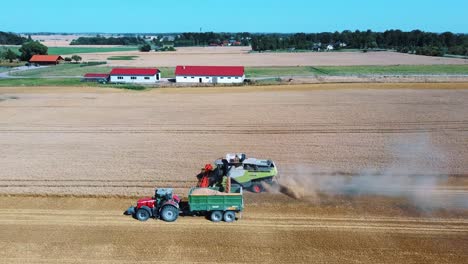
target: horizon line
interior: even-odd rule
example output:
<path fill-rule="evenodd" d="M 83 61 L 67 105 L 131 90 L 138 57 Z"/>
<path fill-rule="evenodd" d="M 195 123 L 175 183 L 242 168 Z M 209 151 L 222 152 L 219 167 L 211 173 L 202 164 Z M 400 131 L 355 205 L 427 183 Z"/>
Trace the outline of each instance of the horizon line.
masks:
<path fill-rule="evenodd" d="M 411 30 L 404 30 L 396 28 L 392 28 L 381 31 L 375 31 L 371 29 L 362 30 L 358 29 L 353 30 L 347 29 L 339 31 L 340 30 L 328 31 L 294 31 L 284 32 L 276 31 L 278 32 L 270 31 L 185 31 L 151 32 L 91 32 L 93 31 L 88 32 L 84 31 L 78 32 L 50 31 L 23 31 L 19 32 L 11 31 L 2 31 L 6 32 L 26 35 L 29 34 L 35 35 L 33 34 L 65 34 L 69 35 L 76 34 L 133 34 L 137 35 L 154 34 L 172 34 L 195 33 L 239 33 L 262 34 L 298 34 L 302 33 L 309 34 L 332 33 L 338 32 L 340 33 L 346 31 L 354 32 L 358 31 L 363 32 L 370 30 L 375 33 L 382 33 L 386 31 L 394 30 L 395 31 L 399 30 L 403 32 L 422 31 L 420 32 L 443 34 L 441 33 L 449 32 L 455 34 L 468 34 L 468 32 L 441 31 L 428 31 L 415 28 Z"/>

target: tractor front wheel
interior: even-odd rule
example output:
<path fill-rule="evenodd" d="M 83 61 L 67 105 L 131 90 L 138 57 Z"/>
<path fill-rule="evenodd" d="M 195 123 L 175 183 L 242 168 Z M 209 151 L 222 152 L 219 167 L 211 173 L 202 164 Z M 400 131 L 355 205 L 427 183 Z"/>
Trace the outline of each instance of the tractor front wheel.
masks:
<path fill-rule="evenodd" d="M 223 215 L 221 211 L 213 211 L 211 214 L 211 220 L 214 222 L 218 222 L 222 220 L 223 219 Z"/>
<path fill-rule="evenodd" d="M 136 218 L 140 221 L 144 221 L 148 220 L 150 216 L 150 212 L 147 210 L 143 208 L 140 208 L 136 213 Z"/>
<path fill-rule="evenodd" d="M 235 219 L 235 212 L 231 211 L 226 211 L 224 214 L 223 218 L 225 222 L 233 222 Z"/>
<path fill-rule="evenodd" d="M 176 220 L 178 218 L 179 214 L 179 210 L 174 206 L 170 205 L 166 205 L 161 209 L 161 213 L 160 213 L 162 220 L 166 221 L 167 222 L 172 222 Z"/>

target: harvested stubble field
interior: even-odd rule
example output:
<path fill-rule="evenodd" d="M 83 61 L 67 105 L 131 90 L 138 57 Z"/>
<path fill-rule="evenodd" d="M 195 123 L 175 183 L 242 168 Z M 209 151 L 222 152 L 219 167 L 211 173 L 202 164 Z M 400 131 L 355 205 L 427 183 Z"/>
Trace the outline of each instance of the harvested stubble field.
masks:
<path fill-rule="evenodd" d="M 437 212 L 429 217 L 405 212 L 404 203 L 393 202 L 383 199 L 360 198 L 348 203 L 340 201 L 323 205 L 312 205 L 285 198 L 268 195 L 247 195 L 248 205 L 241 219 L 232 224 L 212 223 L 202 217 L 181 217 L 173 223 L 151 220 L 142 223 L 128 216 L 122 215 L 123 207 L 128 206 L 134 200 L 118 198 L 0 197 L 0 247 L 0 263 L 127 263 L 142 262 L 183 263 L 361 263 L 465 263 L 468 257 L 466 252 L 468 225 L 466 215 L 456 216 Z"/>
<path fill-rule="evenodd" d="M 258 53 L 250 53 L 250 47 L 191 47 L 187 48 L 179 48 L 174 52 L 149 52 L 145 53 L 136 51 L 100 52 L 79 54 L 83 57 L 83 61 L 105 61 L 110 56 L 139 56 L 134 60 L 122 61 L 108 60 L 108 65 L 113 66 L 150 67 L 174 67 L 178 65 L 242 65 L 248 67 L 289 66 L 344 66 L 367 65 L 427 65 L 450 64 L 466 64 L 468 60 L 464 59 L 421 56 L 392 52 L 311 52 L 289 53 L 276 53 L 272 52 Z"/>
<path fill-rule="evenodd" d="M 468 83 L 447 84 L 336 84 L 257 87 L 156 89 L 142 92 L 80 87 L 0 88 L 0 194 L 0 260 L 7 262 L 113 262 L 152 261 L 175 262 L 275 262 L 408 263 L 467 263 L 468 229 L 467 213 L 468 173 Z M 260 195 L 248 194 L 243 219 L 233 224 L 214 224 L 201 217 L 184 217 L 171 224 L 155 221 L 141 223 L 121 213 L 135 200 L 129 196 L 152 195 L 154 186 L 172 187 L 183 197 L 195 182 L 195 175 L 203 165 L 226 153 L 243 151 L 252 156 L 273 158 L 280 168 L 281 182 L 290 187 L 286 192 Z"/>

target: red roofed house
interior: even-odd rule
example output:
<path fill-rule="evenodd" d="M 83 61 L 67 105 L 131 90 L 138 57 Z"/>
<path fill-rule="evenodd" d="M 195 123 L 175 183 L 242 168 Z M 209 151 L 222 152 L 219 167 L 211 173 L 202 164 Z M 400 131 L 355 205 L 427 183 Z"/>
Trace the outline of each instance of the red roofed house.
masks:
<path fill-rule="evenodd" d="M 244 67 L 242 66 L 177 66 L 175 72 L 176 78 L 176 82 L 181 83 L 223 83 L 227 84 L 234 83 L 243 83 L 245 78 Z"/>
<path fill-rule="evenodd" d="M 110 73 L 110 82 L 115 83 L 155 83 L 160 81 L 161 77 L 160 70 L 153 68 L 114 68 Z"/>
<path fill-rule="evenodd" d="M 30 63 L 34 63 L 43 65 L 54 64 L 54 65 L 59 64 L 60 61 L 64 59 L 61 56 L 57 55 L 33 55 L 29 61 Z"/>

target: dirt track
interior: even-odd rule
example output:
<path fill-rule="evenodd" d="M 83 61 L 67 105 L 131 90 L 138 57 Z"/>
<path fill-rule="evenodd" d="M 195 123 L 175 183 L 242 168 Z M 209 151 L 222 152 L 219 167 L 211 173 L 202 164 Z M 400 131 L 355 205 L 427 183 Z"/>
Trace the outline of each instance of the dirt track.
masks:
<path fill-rule="evenodd" d="M 239 221 L 232 224 L 212 223 L 202 217 L 181 217 L 175 224 L 152 220 L 142 223 L 121 213 L 131 203 L 131 199 L 60 198 L 0 197 L 0 248 L 1 263 L 65 263 L 72 262 L 103 263 L 126 263 L 136 261 L 147 262 L 160 261 L 166 263 L 197 262 L 210 263 L 255 262 L 312 263 L 466 263 L 468 256 L 466 249 L 468 242 L 468 221 L 463 217 L 416 217 L 408 215 L 368 215 L 353 210 L 362 210 L 359 205 L 344 207 L 324 206 L 320 207 L 308 206 L 296 201 L 267 196 L 259 202 L 250 204 Z"/>

